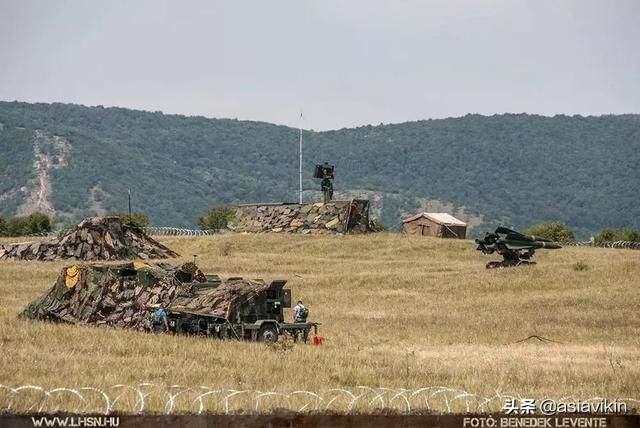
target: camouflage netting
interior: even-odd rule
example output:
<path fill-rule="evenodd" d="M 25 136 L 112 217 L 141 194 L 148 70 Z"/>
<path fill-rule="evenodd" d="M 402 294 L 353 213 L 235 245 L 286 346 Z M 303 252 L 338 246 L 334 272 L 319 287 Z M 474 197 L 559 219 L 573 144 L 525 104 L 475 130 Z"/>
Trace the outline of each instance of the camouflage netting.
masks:
<path fill-rule="evenodd" d="M 161 259 L 179 256 L 175 252 L 151 238 L 138 228 L 124 223 L 117 217 L 95 217 L 84 220 L 60 238 L 44 242 L 34 242 L 0 245 L 0 260 L 39 260 L 48 261 L 72 258 L 88 261 L 97 260 L 130 260 L 135 258 L 148 259 Z"/>
<path fill-rule="evenodd" d="M 328 203 L 298 204 L 273 204 L 243 205 L 236 208 L 235 217 L 228 227 L 236 232 L 269 233 L 333 234 L 340 233 L 367 233 L 373 231 L 369 217 L 369 201 L 355 199 L 350 201 L 333 201 Z"/>
<path fill-rule="evenodd" d="M 154 308 L 160 306 L 170 310 L 204 313 L 224 318 L 232 315 L 234 309 L 268 286 L 262 281 L 255 281 L 233 278 L 222 282 L 216 287 L 199 286 L 205 278 L 192 262 L 177 268 L 164 263 L 154 264 L 137 261 L 132 263 L 109 265 L 73 265 L 63 268 L 53 287 L 45 294 L 28 305 L 22 313 L 22 317 L 60 322 L 111 326 L 143 330 L 147 328 L 150 314 Z M 190 279 L 196 278 L 195 282 L 182 282 Z"/>
<path fill-rule="evenodd" d="M 250 280 L 239 278 L 231 278 L 215 288 L 205 288 L 198 290 L 198 287 L 193 287 L 190 293 L 184 293 L 178 294 L 168 307 L 169 311 L 195 313 L 204 314 L 226 319 L 233 318 L 238 308 L 244 303 L 252 297 L 269 288 L 269 285 L 260 280 Z"/>

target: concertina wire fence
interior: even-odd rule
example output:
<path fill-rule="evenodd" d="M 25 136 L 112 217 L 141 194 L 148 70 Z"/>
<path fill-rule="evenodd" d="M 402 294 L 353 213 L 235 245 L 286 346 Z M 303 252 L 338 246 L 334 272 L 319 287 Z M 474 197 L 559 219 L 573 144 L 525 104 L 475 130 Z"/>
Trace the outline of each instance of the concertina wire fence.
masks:
<path fill-rule="evenodd" d="M 168 226 L 152 226 L 143 228 L 148 235 L 155 236 L 212 236 L 220 234 L 220 232 L 213 230 L 195 229 L 182 227 Z M 640 249 L 640 242 L 632 241 L 615 241 L 598 244 L 592 241 L 570 241 L 568 242 L 563 242 L 562 245 L 567 246 L 584 246 L 602 248 L 638 249 Z M 29 236 L 52 237 L 57 234 L 49 232 L 51 233 L 33 234 Z"/>
<path fill-rule="evenodd" d="M 148 227 L 144 228 L 145 232 L 150 235 L 157 236 L 207 236 L 220 234 L 218 232 L 211 230 L 192 229 L 168 226 L 162 227 Z M 640 242 L 632 241 L 615 241 L 598 244 L 592 241 L 571 241 L 567 242 L 563 242 L 562 245 L 569 246 L 583 246 L 607 248 L 640 249 Z"/>
<path fill-rule="evenodd" d="M 256 414 L 286 411 L 301 413 L 365 413 L 389 411 L 403 414 L 418 413 L 488 413 L 501 411 L 506 401 L 522 402 L 525 398 L 517 394 L 496 391 L 492 396 L 481 396 L 458 389 L 440 386 L 411 389 L 358 386 L 351 388 L 337 388 L 318 391 L 300 390 L 289 392 L 225 389 L 204 386 L 192 387 L 159 385 L 150 383 L 144 383 L 137 385 L 120 384 L 107 387 L 70 387 L 46 388 L 34 385 L 12 387 L 0 384 L 0 413 L 47 413 L 64 412 L 100 414 L 124 413 L 133 414 Z M 555 399 L 559 404 L 579 401 L 597 403 L 603 401 L 602 397 L 583 398 L 567 396 Z M 638 409 L 640 400 L 631 398 L 617 400 L 627 403 L 628 409 Z"/>

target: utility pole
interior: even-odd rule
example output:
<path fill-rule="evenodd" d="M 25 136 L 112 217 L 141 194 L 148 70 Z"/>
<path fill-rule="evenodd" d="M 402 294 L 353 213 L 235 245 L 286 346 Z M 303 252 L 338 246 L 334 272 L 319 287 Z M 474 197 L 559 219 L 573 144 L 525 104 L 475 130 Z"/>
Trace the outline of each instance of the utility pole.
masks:
<path fill-rule="evenodd" d="M 303 204 L 302 189 L 302 126 L 303 114 L 301 109 L 300 116 L 299 139 L 299 204 Z"/>
<path fill-rule="evenodd" d="M 131 214 L 132 216 L 131 207 L 131 189 L 129 186 L 128 191 L 128 206 L 129 224 L 131 221 Z"/>

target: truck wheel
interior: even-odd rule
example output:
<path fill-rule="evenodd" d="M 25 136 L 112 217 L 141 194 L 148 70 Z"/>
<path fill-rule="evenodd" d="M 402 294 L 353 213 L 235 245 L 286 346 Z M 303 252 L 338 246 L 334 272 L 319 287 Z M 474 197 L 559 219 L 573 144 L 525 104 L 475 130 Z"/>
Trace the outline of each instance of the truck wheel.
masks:
<path fill-rule="evenodd" d="M 260 328 L 257 339 L 262 342 L 277 342 L 278 338 L 278 333 L 276 327 L 272 325 L 265 325 Z"/>

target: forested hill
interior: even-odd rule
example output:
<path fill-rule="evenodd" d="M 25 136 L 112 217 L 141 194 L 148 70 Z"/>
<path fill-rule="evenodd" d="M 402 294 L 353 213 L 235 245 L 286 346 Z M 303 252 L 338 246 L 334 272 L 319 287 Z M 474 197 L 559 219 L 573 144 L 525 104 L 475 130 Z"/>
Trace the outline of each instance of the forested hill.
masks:
<path fill-rule="evenodd" d="M 321 132 L 305 131 L 304 183 L 306 199 L 318 198 L 319 184 L 312 179 L 313 164 L 326 160 L 336 164 L 336 188 L 343 197 L 363 195 L 372 199 L 385 224 L 396 228 L 401 216 L 419 209 L 446 210 L 470 220 L 477 234 L 499 222 L 517 227 L 548 220 L 565 221 L 584 237 L 605 226 L 640 227 L 640 115 L 627 115 L 594 117 L 566 116 L 505 115 L 490 116 L 470 115 L 459 118 L 431 120 Z M 116 108 L 88 107 L 73 105 L 0 102 L 0 216 L 36 210 L 52 210 L 64 221 L 90 214 L 126 209 L 126 188 L 133 187 L 134 210 L 147 211 L 155 225 L 194 225 L 198 216 L 212 205 L 254 202 L 297 200 L 298 130 L 261 122 L 181 116 Z"/>

